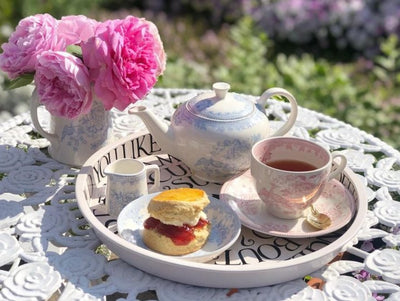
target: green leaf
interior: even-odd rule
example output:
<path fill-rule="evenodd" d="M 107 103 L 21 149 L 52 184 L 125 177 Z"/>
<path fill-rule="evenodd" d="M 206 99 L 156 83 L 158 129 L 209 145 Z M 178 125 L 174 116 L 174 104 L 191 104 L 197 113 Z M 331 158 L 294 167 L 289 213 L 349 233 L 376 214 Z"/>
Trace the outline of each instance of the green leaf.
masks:
<path fill-rule="evenodd" d="M 69 53 L 77 57 L 82 58 L 82 50 L 80 46 L 76 45 L 68 45 L 66 49 L 68 53 Z"/>
<path fill-rule="evenodd" d="M 5 84 L 5 89 L 8 90 L 9 90 L 21 87 L 29 84 L 32 83 L 32 82 L 34 78 L 34 74 L 32 73 L 26 73 L 17 78 L 12 80 Z"/>

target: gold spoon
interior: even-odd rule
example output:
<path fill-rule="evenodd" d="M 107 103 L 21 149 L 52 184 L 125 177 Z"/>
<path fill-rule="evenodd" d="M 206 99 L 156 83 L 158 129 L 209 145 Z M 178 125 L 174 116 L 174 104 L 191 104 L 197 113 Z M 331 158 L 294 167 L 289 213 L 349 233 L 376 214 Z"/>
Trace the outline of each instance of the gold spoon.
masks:
<path fill-rule="evenodd" d="M 309 224 L 318 229 L 323 229 L 321 230 L 328 228 L 331 224 L 332 223 L 330 218 L 328 215 L 318 212 L 318 211 L 312 204 L 310 208 L 310 213 L 308 214 L 306 219 Z"/>

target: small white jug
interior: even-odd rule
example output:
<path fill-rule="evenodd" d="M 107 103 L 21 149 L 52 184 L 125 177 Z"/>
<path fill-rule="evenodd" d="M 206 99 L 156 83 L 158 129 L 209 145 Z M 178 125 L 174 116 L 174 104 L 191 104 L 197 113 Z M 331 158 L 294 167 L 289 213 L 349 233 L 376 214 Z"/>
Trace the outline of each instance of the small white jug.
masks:
<path fill-rule="evenodd" d="M 115 161 L 105 167 L 104 172 L 107 176 L 106 203 L 107 212 L 112 216 L 117 217 L 122 209 L 130 202 L 150 192 L 154 192 L 160 187 L 160 171 L 158 166 L 153 164 L 151 165 L 144 165 L 140 160 L 126 158 Z M 151 173 L 153 173 L 154 183 L 151 187 L 148 188 L 147 179 Z"/>

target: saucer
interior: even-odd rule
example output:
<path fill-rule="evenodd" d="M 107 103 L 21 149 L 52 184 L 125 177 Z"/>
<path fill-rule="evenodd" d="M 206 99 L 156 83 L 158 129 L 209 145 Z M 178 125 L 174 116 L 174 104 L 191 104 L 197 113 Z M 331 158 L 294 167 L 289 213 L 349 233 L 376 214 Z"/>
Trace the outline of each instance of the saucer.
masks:
<path fill-rule="evenodd" d="M 229 205 L 210 196 L 208 196 L 210 203 L 204 210 L 211 225 L 211 232 L 205 245 L 198 251 L 188 254 L 180 256 L 172 256 L 174 257 L 196 262 L 206 262 L 211 260 L 219 255 L 232 245 L 238 239 L 241 229 L 241 224 L 239 218 Z M 141 197 L 129 203 L 120 213 L 117 220 L 118 233 L 124 239 L 140 247 L 151 251 L 157 254 L 160 254 L 147 248 L 142 239 L 143 223 L 149 216 L 147 209 L 148 204 L 152 198 L 159 193 L 153 193 Z"/>
<path fill-rule="evenodd" d="M 342 183 L 335 179 L 328 182 L 324 190 L 318 200 L 314 203 L 314 207 L 320 212 L 326 214 L 331 218 L 332 224 L 326 229 L 318 230 L 307 223 L 305 216 L 297 219 L 283 219 L 275 217 L 268 212 L 265 204 L 258 196 L 256 191 L 254 178 L 251 175 L 250 170 L 247 171 L 225 182 L 221 189 L 220 195 L 220 199 L 231 206 L 233 210 L 237 213 L 243 225 L 253 230 L 266 234 L 280 237 L 297 238 L 315 237 L 327 234 L 335 231 L 346 225 L 351 219 L 355 211 L 355 200 L 348 190 L 344 187 Z"/>

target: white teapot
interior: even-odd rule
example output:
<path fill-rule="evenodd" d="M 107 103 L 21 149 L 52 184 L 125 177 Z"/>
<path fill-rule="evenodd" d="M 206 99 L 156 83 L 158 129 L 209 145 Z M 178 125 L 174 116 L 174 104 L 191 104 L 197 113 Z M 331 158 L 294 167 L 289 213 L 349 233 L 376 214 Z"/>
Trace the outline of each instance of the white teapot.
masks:
<path fill-rule="evenodd" d="M 213 91 L 200 94 L 179 106 L 172 116 L 170 125 L 157 118 L 153 113 L 144 106 L 136 106 L 130 109 L 129 113 L 140 117 L 163 151 L 170 154 L 183 161 L 191 170 L 194 176 L 212 182 L 222 183 L 231 177 L 250 167 L 251 149 L 254 144 L 264 138 L 271 136 L 280 136 L 286 134 L 293 126 L 297 117 L 297 102 L 293 95 L 284 89 L 280 88 L 273 88 L 266 90 L 256 102 L 243 95 L 228 92 L 230 85 L 222 82 L 218 82 L 213 85 Z M 275 95 L 285 96 L 291 104 L 291 113 L 285 124 L 274 133 L 270 134 L 269 122 L 264 109 L 267 99 Z"/>

